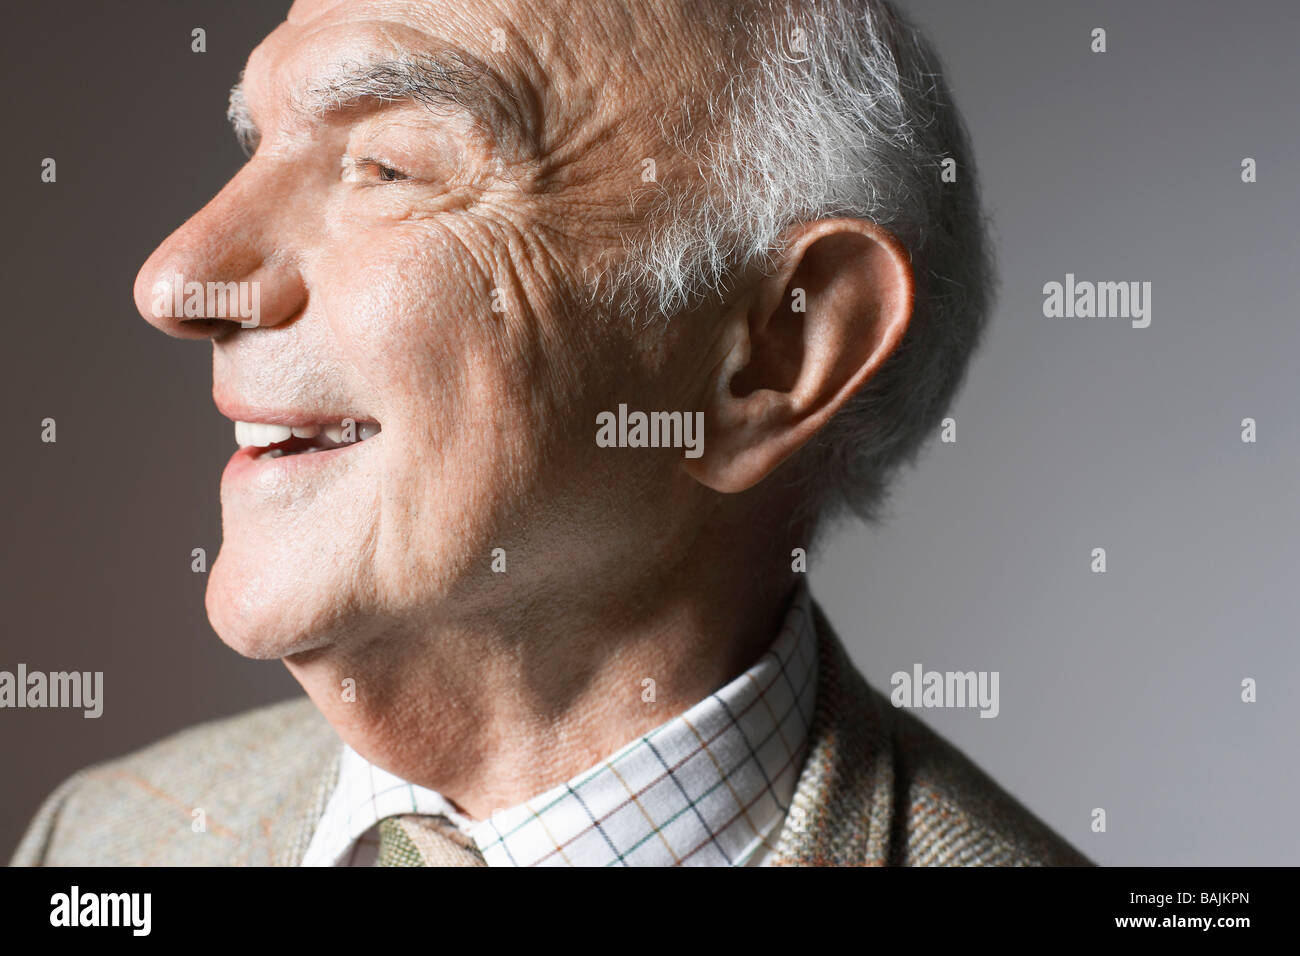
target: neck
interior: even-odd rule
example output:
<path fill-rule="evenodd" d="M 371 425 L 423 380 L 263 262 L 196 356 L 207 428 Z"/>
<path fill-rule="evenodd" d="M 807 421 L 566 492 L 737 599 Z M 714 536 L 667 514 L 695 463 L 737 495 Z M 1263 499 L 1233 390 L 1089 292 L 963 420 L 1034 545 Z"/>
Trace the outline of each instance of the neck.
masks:
<path fill-rule="evenodd" d="M 555 597 L 495 614 L 426 622 L 420 629 L 396 628 L 358 646 L 328 647 L 284 660 L 342 739 L 370 762 L 411 782 L 443 794 L 474 819 L 516 805 L 581 773 L 629 742 L 683 712 L 750 667 L 775 639 L 795 582 L 782 565 L 771 575 L 736 574 L 735 554 L 748 554 L 723 538 L 716 543 L 729 560 L 711 554 L 633 593 L 609 595 L 592 604 L 590 592 L 568 601 Z M 355 687 L 355 700 L 346 700 L 345 686 Z"/>

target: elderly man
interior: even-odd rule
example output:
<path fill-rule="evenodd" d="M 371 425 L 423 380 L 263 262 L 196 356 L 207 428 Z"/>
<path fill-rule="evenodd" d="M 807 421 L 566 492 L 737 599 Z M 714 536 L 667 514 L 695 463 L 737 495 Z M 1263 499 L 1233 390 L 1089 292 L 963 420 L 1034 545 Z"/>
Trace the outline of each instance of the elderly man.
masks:
<path fill-rule="evenodd" d="M 518 865 L 1077 864 L 1088 862 L 940 738 L 864 683 L 804 585 L 804 553 L 839 514 L 873 517 L 891 476 L 939 425 L 984 323 L 990 281 L 969 146 L 929 48 L 886 3 L 863 0 L 652 0 L 631 6 L 608 0 L 300 0 L 250 58 L 229 110 L 251 159 L 217 195 L 158 248 L 136 279 L 137 306 L 164 333 L 212 342 L 214 399 L 241 445 L 221 477 L 224 541 L 207 589 L 207 613 L 220 638 L 244 656 L 282 659 L 310 697 L 201 726 L 71 778 L 48 799 L 20 847 L 16 862 L 55 864 Z"/>

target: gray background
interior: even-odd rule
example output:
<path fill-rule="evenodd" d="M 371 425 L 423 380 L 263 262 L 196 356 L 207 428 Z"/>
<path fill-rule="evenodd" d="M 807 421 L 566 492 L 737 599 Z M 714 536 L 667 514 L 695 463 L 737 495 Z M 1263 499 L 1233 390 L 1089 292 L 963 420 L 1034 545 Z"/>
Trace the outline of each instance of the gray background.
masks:
<path fill-rule="evenodd" d="M 895 669 L 999 670 L 1002 714 L 985 721 L 974 711 L 923 711 L 920 715 L 1093 859 L 1105 864 L 1290 864 L 1300 860 L 1296 634 L 1300 451 L 1297 421 L 1297 186 L 1300 5 L 1287 2 L 1010 3 L 917 0 L 904 4 L 937 43 L 972 132 L 999 251 L 1003 292 L 990 335 L 956 408 L 958 442 L 932 445 L 916 471 L 904 475 L 884 529 L 846 528 L 815 565 L 811 584 L 871 681 L 886 690 Z M 242 160 L 223 117 L 226 93 L 250 48 L 280 19 L 287 4 L 133 0 L 132 4 L 47 4 L 15 10 L 1 44 L 11 139 L 0 155 L 4 173 L 5 425 L 2 669 L 105 670 L 106 713 L 97 721 L 66 711 L 0 710 L 0 855 L 9 852 L 41 798 L 71 771 L 144 745 L 180 727 L 299 693 L 280 664 L 244 661 L 218 641 L 203 616 L 204 578 L 188 569 L 192 547 L 219 548 L 218 480 L 233 438 L 211 403 L 208 349 L 163 338 L 133 313 L 130 283 L 152 246 L 215 192 Z M 1152 327 L 1132 330 L 1125 319 L 1044 319 L 1041 287 L 1073 271 L 1080 279 L 1153 282 Z M 38 442 L 40 419 L 58 419 L 58 444 Z M 1240 419 L 1259 420 L 1259 444 L 1240 443 Z M 1108 53 L 1088 52 L 1092 27 L 1108 29 Z M 1108 549 L 1108 574 L 1090 573 L 1091 548 Z M 1240 703 L 1241 678 L 1259 680 L 1259 702 Z M 208 53 L 189 52 L 191 27 L 208 30 Z M 1240 182 L 1241 157 L 1258 160 L 1259 183 Z M 57 158 L 58 183 L 38 182 L 43 157 Z M 1091 808 L 1107 809 L 1107 833 L 1089 831 Z"/>

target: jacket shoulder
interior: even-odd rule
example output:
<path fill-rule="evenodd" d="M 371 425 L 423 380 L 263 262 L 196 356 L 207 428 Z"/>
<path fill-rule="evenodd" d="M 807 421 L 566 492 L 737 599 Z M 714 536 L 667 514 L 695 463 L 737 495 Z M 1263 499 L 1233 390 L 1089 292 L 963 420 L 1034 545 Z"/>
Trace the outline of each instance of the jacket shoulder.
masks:
<path fill-rule="evenodd" d="M 817 636 L 817 695 L 806 758 L 776 851 L 777 865 L 934 866 L 1039 866 L 1088 865 L 1092 864 L 951 744 L 907 710 L 894 707 L 888 698 L 868 684 L 819 607 L 814 604 L 813 615 Z"/>
<path fill-rule="evenodd" d="M 230 865 L 287 862 L 302 814 L 311 810 L 340 746 L 336 735 L 310 700 L 300 698 L 187 728 L 131 754 L 83 769 L 63 782 L 42 804 L 16 851 L 12 865 Z"/>
<path fill-rule="evenodd" d="M 895 830 L 891 844 L 898 864 L 917 866 L 1088 866 L 1092 863 L 981 770 L 968 757 L 911 713 L 895 707 L 878 690 L 869 690 L 892 739 L 895 801 Z"/>

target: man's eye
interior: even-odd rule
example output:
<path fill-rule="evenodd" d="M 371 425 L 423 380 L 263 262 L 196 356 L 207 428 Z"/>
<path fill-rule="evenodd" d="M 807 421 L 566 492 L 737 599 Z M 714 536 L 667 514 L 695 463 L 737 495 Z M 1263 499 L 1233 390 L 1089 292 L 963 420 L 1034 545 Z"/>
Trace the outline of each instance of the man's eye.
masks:
<path fill-rule="evenodd" d="M 373 158 L 365 158 L 355 159 L 345 158 L 343 164 L 344 181 L 363 183 L 383 183 L 396 182 L 411 179 L 408 175 L 393 167 Z"/>

